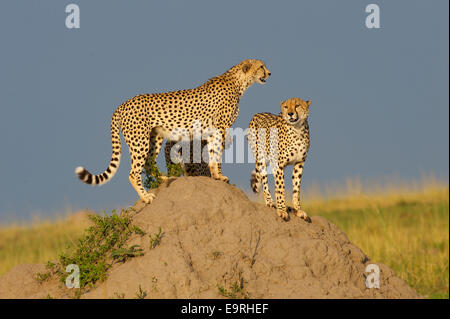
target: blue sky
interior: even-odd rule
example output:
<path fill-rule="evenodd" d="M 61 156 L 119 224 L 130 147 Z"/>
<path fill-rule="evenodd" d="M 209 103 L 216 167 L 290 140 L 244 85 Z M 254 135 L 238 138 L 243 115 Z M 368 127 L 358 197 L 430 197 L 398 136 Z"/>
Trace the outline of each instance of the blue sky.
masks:
<path fill-rule="evenodd" d="M 87 207 L 98 210 L 129 205 L 138 198 L 128 181 L 130 163 L 126 146 L 119 171 L 112 181 L 97 189 L 79 182 L 72 171 L 79 165 L 99 174 L 107 167 L 111 152 L 109 121 L 117 105 L 138 94 L 192 88 L 247 58 L 263 59 L 273 74 L 265 86 L 254 84 L 240 101 L 240 114 L 234 126 L 246 128 L 253 114 L 260 112 L 278 113 L 280 101 L 295 96 L 312 100 L 310 116 L 311 146 L 305 169 L 303 187 L 307 188 L 313 182 L 343 181 L 347 177 L 375 178 L 392 175 L 411 180 L 431 171 L 440 179 L 449 180 L 448 0 L 423 1 L 241 1 L 74 1 L 81 9 L 81 28 L 69 30 L 65 26 L 65 7 L 69 2 L 55 1 L 7 1 L 0 2 L 0 91 L 1 95 L 0 138 L 1 157 L 0 174 L 0 219 L 27 218 L 32 212 L 51 213 L 62 211 L 68 204 L 74 209 Z M 224 174 L 240 187 L 247 190 L 251 164 L 231 164 L 224 167 Z M 381 7 L 381 29 L 365 28 L 365 6 L 375 2 Z M 163 155 L 158 161 L 163 168 Z"/>

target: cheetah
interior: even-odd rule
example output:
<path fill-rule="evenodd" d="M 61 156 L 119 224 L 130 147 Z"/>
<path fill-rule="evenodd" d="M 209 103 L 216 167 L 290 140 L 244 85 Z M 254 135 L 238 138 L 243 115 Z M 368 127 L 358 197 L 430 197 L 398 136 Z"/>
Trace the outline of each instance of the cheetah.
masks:
<path fill-rule="evenodd" d="M 164 139 L 175 141 L 186 140 L 192 140 L 193 132 L 199 129 L 203 132 L 208 130 L 213 132 L 204 138 L 208 142 L 209 169 L 212 178 L 226 182 L 230 182 L 228 178 L 221 173 L 218 165 L 221 159 L 226 130 L 233 124 L 239 113 L 238 103 L 245 91 L 256 82 L 263 85 L 271 74 L 263 62 L 255 59 L 248 59 L 234 66 L 224 73 L 209 80 L 196 88 L 169 92 L 138 95 L 122 103 L 113 113 L 111 122 L 112 157 L 108 168 L 101 174 L 95 176 L 82 167 L 76 167 L 75 172 L 80 180 L 87 184 L 94 185 L 102 185 L 111 179 L 117 171 L 120 162 L 121 152 L 120 129 L 130 152 L 131 166 L 129 181 L 141 199 L 148 204 L 152 202 L 155 195 L 145 190 L 142 183 L 141 173 L 145 164 L 155 160 L 159 153 Z"/>
<path fill-rule="evenodd" d="M 310 100 L 306 102 L 299 98 L 291 98 L 281 103 L 281 112 L 278 116 L 270 113 L 261 113 L 254 115 L 250 122 L 247 137 L 248 141 L 256 162 L 255 170 L 252 172 L 250 181 L 253 192 L 258 193 L 262 185 L 265 204 L 270 207 L 276 207 L 278 216 L 287 221 L 289 217 L 285 202 L 284 169 L 287 165 L 293 165 L 293 205 L 297 216 L 303 218 L 310 223 L 310 219 L 305 212 L 300 209 L 300 186 L 304 165 L 309 148 L 310 142 L 308 119 Z M 275 179 L 276 206 L 274 204 L 268 186 L 267 179 L 266 163 L 270 163 Z"/>

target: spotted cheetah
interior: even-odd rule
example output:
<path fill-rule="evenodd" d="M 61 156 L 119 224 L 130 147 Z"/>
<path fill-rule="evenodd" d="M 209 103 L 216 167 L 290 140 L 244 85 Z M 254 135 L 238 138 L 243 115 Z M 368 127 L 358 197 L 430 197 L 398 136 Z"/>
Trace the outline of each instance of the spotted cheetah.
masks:
<path fill-rule="evenodd" d="M 278 115 L 267 113 L 260 113 L 255 115 L 250 122 L 247 137 L 250 146 L 256 162 L 256 169 L 252 172 L 250 181 L 252 189 L 255 193 L 259 193 L 262 182 L 265 204 L 270 207 L 276 207 L 278 215 L 285 220 L 289 220 L 289 215 L 285 203 L 284 168 L 288 165 L 293 165 L 293 205 L 296 212 L 296 215 L 310 222 L 310 220 L 306 213 L 300 209 L 300 187 L 303 169 L 310 143 L 309 132 L 309 127 L 307 119 L 309 113 L 310 99 L 306 102 L 299 98 L 291 98 L 281 103 L 281 113 Z M 268 187 L 267 178 L 266 163 L 270 163 L 275 179 L 276 206 L 274 204 Z"/>
<path fill-rule="evenodd" d="M 84 183 L 95 185 L 102 185 L 112 178 L 116 172 L 120 162 L 121 152 L 120 129 L 129 148 L 131 159 L 131 170 L 129 176 L 129 180 L 141 199 L 146 203 L 151 203 L 155 196 L 143 188 L 141 175 L 144 164 L 157 158 L 164 139 L 176 141 L 192 139 L 193 132 L 199 129 L 203 131 L 213 129 L 211 134 L 207 137 L 209 157 L 209 169 L 212 178 L 226 182 L 230 180 L 220 172 L 218 165 L 221 159 L 225 136 L 225 131 L 232 125 L 239 113 L 238 103 L 245 91 L 256 82 L 264 84 L 271 74 L 263 62 L 255 59 L 245 60 L 231 68 L 223 74 L 213 78 L 196 88 L 170 92 L 139 95 L 121 104 L 113 114 L 111 123 L 112 158 L 106 171 L 98 175 L 93 175 L 82 167 L 76 167 L 75 172 Z"/>

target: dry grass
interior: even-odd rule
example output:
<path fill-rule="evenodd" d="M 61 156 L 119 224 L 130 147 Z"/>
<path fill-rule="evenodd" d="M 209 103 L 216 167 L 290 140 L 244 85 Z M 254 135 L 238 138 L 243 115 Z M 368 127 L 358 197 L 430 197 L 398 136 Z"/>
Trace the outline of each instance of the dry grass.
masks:
<path fill-rule="evenodd" d="M 443 200 L 440 192 L 431 192 L 419 197 L 411 196 L 395 201 L 390 205 L 383 203 L 377 204 L 379 199 L 369 200 L 365 197 L 364 202 L 368 203 L 367 207 L 362 207 L 360 199 L 353 203 L 348 198 L 342 203 L 333 201 L 314 206 L 305 205 L 305 209 L 312 215 L 320 215 L 325 217 L 342 229 L 351 241 L 362 249 L 372 260 L 386 264 L 391 268 L 420 294 L 429 298 L 449 298 L 449 207 L 448 190 L 442 190 L 448 196 Z M 352 208 L 345 209 L 345 204 Z M 339 208 L 334 210 L 335 206 Z"/>
<path fill-rule="evenodd" d="M 0 226 L 0 276 L 7 272 L 15 265 L 27 263 L 45 263 L 50 260 L 56 260 L 59 254 L 69 246 L 73 246 L 81 236 L 87 225 L 87 221 L 84 211 L 55 221 L 41 221 L 37 220 L 30 224 Z"/>

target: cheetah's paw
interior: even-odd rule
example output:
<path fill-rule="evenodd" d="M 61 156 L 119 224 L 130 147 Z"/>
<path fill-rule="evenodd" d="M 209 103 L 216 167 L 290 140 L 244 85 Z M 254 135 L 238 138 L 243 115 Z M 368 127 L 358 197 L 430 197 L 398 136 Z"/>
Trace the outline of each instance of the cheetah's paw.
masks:
<path fill-rule="evenodd" d="M 311 223 L 311 218 L 302 210 L 298 209 L 296 212 L 296 216 L 297 216 L 303 219 L 309 223 Z"/>
<path fill-rule="evenodd" d="M 142 199 L 144 203 L 149 204 L 153 201 L 156 196 L 155 194 L 151 193 L 147 193 Z"/>
<path fill-rule="evenodd" d="M 220 175 L 216 178 L 214 179 L 219 180 L 224 182 L 227 183 L 229 183 L 229 178 L 223 175 Z"/>
<path fill-rule="evenodd" d="M 290 218 L 288 213 L 285 211 L 281 211 L 277 210 L 277 212 L 278 216 L 282 218 L 285 221 L 289 221 Z"/>

